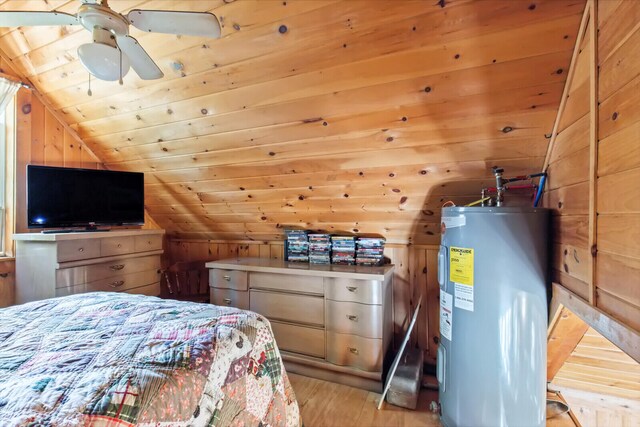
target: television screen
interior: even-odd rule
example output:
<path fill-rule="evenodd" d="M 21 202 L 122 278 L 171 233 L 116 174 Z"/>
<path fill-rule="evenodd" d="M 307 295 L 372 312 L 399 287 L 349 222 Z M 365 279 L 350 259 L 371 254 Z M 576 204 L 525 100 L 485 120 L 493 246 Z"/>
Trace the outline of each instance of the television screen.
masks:
<path fill-rule="evenodd" d="M 139 225 L 144 223 L 144 173 L 52 167 L 29 165 L 27 169 L 27 211 L 29 228 L 47 228 L 102 225 Z"/>

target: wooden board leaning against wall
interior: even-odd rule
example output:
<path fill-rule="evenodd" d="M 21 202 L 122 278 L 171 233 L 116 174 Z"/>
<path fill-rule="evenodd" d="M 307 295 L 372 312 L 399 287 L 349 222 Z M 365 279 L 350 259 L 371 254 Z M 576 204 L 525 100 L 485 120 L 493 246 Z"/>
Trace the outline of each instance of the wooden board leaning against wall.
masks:
<path fill-rule="evenodd" d="M 394 342 L 398 345 L 407 328 L 413 308 L 420 295 L 423 295 L 423 304 L 410 342 L 424 351 L 425 361 L 435 363 L 436 352 L 439 339 L 439 288 L 437 282 L 437 260 L 438 246 L 431 245 L 427 246 L 412 245 L 388 244 L 385 248 L 385 256 L 391 263 L 395 264 L 393 317 L 394 321 Z M 200 260 L 213 260 L 237 257 L 253 257 L 282 259 L 284 255 L 284 246 L 282 241 L 255 242 L 242 241 L 173 240 L 169 239 L 165 256 L 172 262 Z"/>
<path fill-rule="evenodd" d="M 582 309 L 585 319 L 603 319 L 602 313 L 611 318 L 606 328 L 593 327 L 637 360 L 640 356 L 640 213 L 640 100 L 640 51 L 636 48 L 640 43 L 640 1 L 607 1 L 589 0 L 585 14 L 586 20 L 578 37 L 578 46 L 556 121 L 557 136 L 553 134 L 547 160 L 549 181 L 544 204 L 554 210 L 553 280 L 595 308 L 590 314 Z"/>

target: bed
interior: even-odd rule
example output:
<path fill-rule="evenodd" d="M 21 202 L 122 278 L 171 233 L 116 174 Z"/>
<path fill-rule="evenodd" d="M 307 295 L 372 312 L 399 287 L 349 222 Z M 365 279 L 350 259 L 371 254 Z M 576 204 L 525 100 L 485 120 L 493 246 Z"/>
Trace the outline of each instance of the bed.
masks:
<path fill-rule="evenodd" d="M 0 425 L 107 426 L 251 426 L 256 425 L 297 426 L 301 424 L 298 406 L 267 319 L 255 313 L 232 308 L 119 293 L 89 293 L 34 302 L 0 310 Z"/>

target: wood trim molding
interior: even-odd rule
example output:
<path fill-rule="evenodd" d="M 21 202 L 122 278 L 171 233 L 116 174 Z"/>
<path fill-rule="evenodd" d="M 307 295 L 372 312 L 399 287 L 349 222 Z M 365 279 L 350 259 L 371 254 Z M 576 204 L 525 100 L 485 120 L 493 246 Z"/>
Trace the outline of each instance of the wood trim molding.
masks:
<path fill-rule="evenodd" d="M 632 358 L 640 363 L 640 332 L 633 329 L 616 320 L 597 308 L 592 306 L 586 301 L 557 283 L 553 283 L 552 288 L 553 294 L 552 307 L 564 306 L 579 317 L 587 324 L 597 331 Z"/>
<path fill-rule="evenodd" d="M 589 36 L 590 38 L 589 50 L 590 70 L 589 82 L 590 90 L 590 127 L 589 150 L 589 214 L 588 247 L 591 257 L 591 266 L 588 277 L 589 291 L 588 297 L 591 305 L 597 305 L 596 298 L 597 239 L 597 193 L 598 131 L 599 110 L 598 103 L 598 82 L 599 78 L 598 67 L 598 31 L 597 0 L 589 0 L 587 6 L 589 10 L 591 24 Z"/>
<path fill-rule="evenodd" d="M 576 43 L 573 52 L 566 81 L 564 87 L 559 107 L 554 123 L 543 166 L 541 171 L 546 172 L 550 162 L 552 151 L 556 141 L 560 124 L 568 98 L 570 88 L 575 72 L 576 64 L 580 50 L 580 46 L 583 40 L 590 17 L 590 9 L 589 4 L 586 4 L 576 39 Z"/>

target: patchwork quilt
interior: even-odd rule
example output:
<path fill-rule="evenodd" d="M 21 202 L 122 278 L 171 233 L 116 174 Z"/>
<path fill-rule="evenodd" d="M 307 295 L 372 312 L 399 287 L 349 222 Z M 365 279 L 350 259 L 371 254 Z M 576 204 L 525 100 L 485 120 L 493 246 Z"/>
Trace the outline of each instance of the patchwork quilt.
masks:
<path fill-rule="evenodd" d="M 297 426 L 301 424 L 298 406 L 267 319 L 255 313 L 231 308 L 119 293 L 89 293 L 34 302 L 0 310 L 0 426 L 102 426 L 107 427 L 138 426 Z"/>

